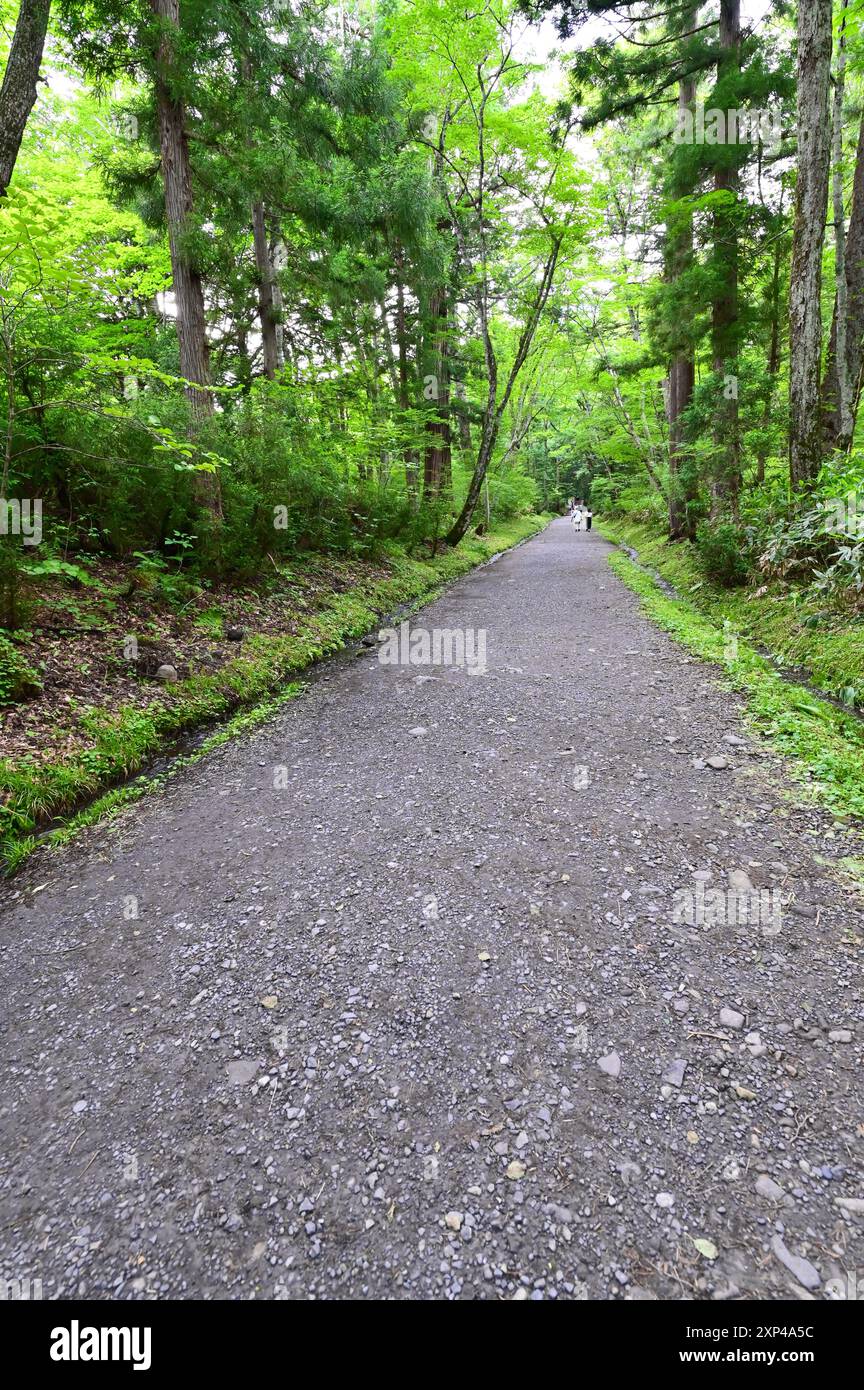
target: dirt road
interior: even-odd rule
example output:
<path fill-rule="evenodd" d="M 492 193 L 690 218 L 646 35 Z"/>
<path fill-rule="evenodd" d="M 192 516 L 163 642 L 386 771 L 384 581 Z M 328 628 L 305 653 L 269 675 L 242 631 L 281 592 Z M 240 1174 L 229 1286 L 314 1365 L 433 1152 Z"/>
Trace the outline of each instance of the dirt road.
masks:
<path fill-rule="evenodd" d="M 3 1072 L 0 1269 L 7 1278 L 42 1278 L 45 1297 L 148 1298 L 827 1298 L 864 1266 L 862 914 L 834 864 L 850 847 L 819 811 L 796 809 L 784 766 L 751 739 L 718 676 L 652 627 L 606 565 L 607 544 L 560 521 L 524 547 L 466 578 L 412 620 L 413 628 L 485 631 L 487 669 L 383 664 L 369 647 L 319 667 L 307 692 L 254 734 L 236 740 L 8 887 L 0 925 Z"/>

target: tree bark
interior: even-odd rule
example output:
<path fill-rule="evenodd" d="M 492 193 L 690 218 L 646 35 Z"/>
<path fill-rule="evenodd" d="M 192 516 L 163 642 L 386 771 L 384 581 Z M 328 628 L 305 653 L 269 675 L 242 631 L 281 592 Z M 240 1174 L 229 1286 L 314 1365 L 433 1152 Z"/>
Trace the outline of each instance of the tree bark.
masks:
<path fill-rule="evenodd" d="M 4 196 L 11 180 L 27 122 L 37 97 L 37 87 L 50 10 L 51 0 L 21 0 L 14 34 L 0 90 L 0 197 Z"/>
<path fill-rule="evenodd" d="M 184 242 L 194 208 L 191 171 L 184 103 L 172 91 L 171 75 L 175 64 L 175 38 L 179 30 L 179 0 L 150 0 L 150 8 L 162 25 L 156 57 L 155 88 L 165 202 L 172 270 L 181 374 L 188 383 L 186 393 L 190 402 L 195 426 L 199 426 L 213 414 L 213 401 L 209 388 L 209 356 L 202 279 L 189 257 Z M 221 501 L 218 475 L 203 472 L 196 475 L 196 495 L 200 504 L 216 516 L 221 516 Z"/>
<path fill-rule="evenodd" d="M 842 7 L 843 14 L 834 80 L 833 141 L 833 191 L 836 299 L 837 314 L 834 326 L 835 342 L 835 364 L 837 376 L 837 408 L 841 438 L 852 438 L 852 386 L 849 374 L 848 347 L 848 285 L 845 261 L 845 217 L 843 171 L 843 116 L 845 89 L 846 45 L 845 36 L 847 0 L 843 0 Z"/>
<path fill-rule="evenodd" d="M 265 376 L 270 380 L 274 379 L 281 365 L 278 343 L 274 289 L 274 272 L 271 260 L 263 202 L 255 201 L 252 207 L 253 240 L 258 284 L 258 305 L 262 342 L 263 365 Z"/>
<path fill-rule="evenodd" d="M 448 308 L 446 287 L 442 284 L 433 290 L 429 301 L 430 333 L 433 348 L 432 359 L 435 392 L 434 399 L 434 411 L 426 421 L 426 429 L 429 439 L 424 452 L 424 497 L 434 502 L 443 490 L 449 488 L 451 476 L 451 442 L 448 343 Z"/>
<path fill-rule="evenodd" d="M 667 414 L 669 429 L 669 539 L 677 540 L 689 535 L 692 529 L 689 514 L 687 493 L 693 490 L 684 488 L 681 475 L 685 452 L 684 414 L 692 402 L 695 386 L 695 354 L 691 345 L 675 354 L 670 365 L 667 398 Z M 692 217 L 688 216 L 684 222 L 669 230 L 668 270 L 670 281 L 676 281 L 692 263 L 694 250 Z M 687 77 L 679 83 L 679 110 L 690 110 L 695 99 L 696 87 L 695 78 Z M 676 187 L 674 192 L 677 199 L 689 191 Z"/>
<path fill-rule="evenodd" d="M 404 281 L 405 265 L 404 250 L 398 245 L 395 252 L 396 290 L 396 310 L 395 325 L 398 365 L 398 399 L 400 410 L 406 417 L 411 405 L 411 393 L 409 383 L 409 369 L 408 340 L 406 326 L 405 289 Z M 406 449 L 404 453 L 405 484 L 411 510 L 416 511 L 419 504 L 419 469 L 418 452 L 413 446 Z"/>
<path fill-rule="evenodd" d="M 737 392 L 738 384 L 739 253 L 737 219 L 737 206 L 740 180 L 737 162 L 722 163 L 722 155 L 714 179 L 715 191 L 731 193 L 729 203 L 714 213 L 715 259 L 720 270 L 723 288 L 714 302 L 712 313 L 712 351 L 715 376 L 722 385 L 715 412 L 714 440 L 716 451 L 712 489 L 711 515 L 716 518 L 729 507 L 736 515 L 741 486 L 741 450 Z M 741 0 L 720 0 L 720 39 L 721 55 L 718 66 L 718 84 L 740 72 L 741 54 Z M 738 109 L 731 101 L 732 93 L 727 89 L 727 110 Z M 720 148 L 738 149 L 731 145 Z"/>
<path fill-rule="evenodd" d="M 845 336 L 846 340 L 847 378 L 850 387 L 849 412 L 844 430 L 841 423 L 840 400 L 841 396 L 838 369 L 840 311 L 840 293 L 835 299 L 834 314 L 821 396 L 824 450 L 849 450 L 860 398 L 862 367 L 864 363 L 864 118 L 861 119 L 857 148 L 852 200 L 844 257 L 847 307 Z"/>
<path fill-rule="evenodd" d="M 807 488 L 815 479 L 821 464 L 820 382 L 822 321 L 821 310 L 822 262 L 828 202 L 831 148 L 829 97 L 832 44 L 832 0 L 808 0 L 798 11 L 798 168 L 790 295 L 790 478 L 793 489 Z"/>

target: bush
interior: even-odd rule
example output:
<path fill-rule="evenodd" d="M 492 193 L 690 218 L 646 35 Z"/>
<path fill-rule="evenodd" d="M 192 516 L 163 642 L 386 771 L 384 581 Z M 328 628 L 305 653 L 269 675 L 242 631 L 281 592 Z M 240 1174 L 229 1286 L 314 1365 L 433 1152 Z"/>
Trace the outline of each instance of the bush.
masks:
<path fill-rule="evenodd" d="M 730 522 L 715 524 L 705 522 L 698 528 L 696 543 L 697 558 L 700 568 L 707 579 L 725 588 L 733 588 L 745 585 L 752 574 L 753 566 L 749 537 L 740 527 Z"/>
<path fill-rule="evenodd" d="M 28 667 L 10 639 L 0 633 L 0 706 L 18 703 L 34 697 L 41 693 L 42 685 L 37 673 Z"/>
<path fill-rule="evenodd" d="M 20 548 L 14 538 L 0 537 L 0 627 L 13 630 L 22 627 L 26 622 L 29 611 L 22 589 L 22 572 Z"/>

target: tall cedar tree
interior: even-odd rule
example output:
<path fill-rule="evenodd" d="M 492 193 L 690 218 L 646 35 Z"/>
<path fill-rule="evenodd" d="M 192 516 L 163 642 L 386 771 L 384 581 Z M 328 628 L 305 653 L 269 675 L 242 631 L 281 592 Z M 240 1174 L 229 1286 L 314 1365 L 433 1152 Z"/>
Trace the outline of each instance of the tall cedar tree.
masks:
<path fill-rule="evenodd" d="M 5 194 L 12 176 L 26 125 L 37 96 L 37 87 L 52 0 L 21 0 L 14 34 L 0 90 L 0 198 Z"/>
<path fill-rule="evenodd" d="M 799 9 L 798 34 L 798 164 L 790 296 L 790 478 L 793 488 L 809 487 L 815 480 L 822 462 L 822 437 L 820 411 L 820 376 L 822 352 L 822 257 L 825 238 L 832 140 L 829 107 L 832 47 L 832 0 L 807 0 Z"/>

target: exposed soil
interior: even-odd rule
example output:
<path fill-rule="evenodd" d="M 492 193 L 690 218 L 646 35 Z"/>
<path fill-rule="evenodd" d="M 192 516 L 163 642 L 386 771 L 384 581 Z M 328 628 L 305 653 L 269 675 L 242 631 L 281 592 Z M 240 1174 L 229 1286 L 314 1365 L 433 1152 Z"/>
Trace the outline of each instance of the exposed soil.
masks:
<path fill-rule="evenodd" d="M 94 587 L 72 587 L 60 580 L 42 584 L 31 596 L 32 622 L 16 645 L 24 661 L 39 674 L 44 692 L 32 700 L 0 709 L 0 758 L 26 759 L 35 764 L 55 762 L 91 745 L 86 719 L 94 707 L 111 713 L 124 705 L 142 709 L 173 699 L 171 689 L 155 678 L 160 664 L 173 665 L 181 678 L 195 672 L 213 672 L 236 657 L 248 636 L 294 634 L 300 621 L 321 608 L 329 598 L 356 585 L 385 577 L 386 569 L 373 563 L 308 555 L 293 566 L 263 574 L 256 585 L 183 590 L 171 605 L 153 580 L 148 581 L 134 565 L 118 561 L 87 563 Z M 224 634 L 234 628 L 245 634 L 240 641 L 229 640 Z M 129 639 L 134 637 L 138 647 L 130 656 Z"/>

